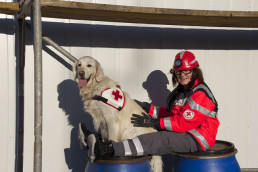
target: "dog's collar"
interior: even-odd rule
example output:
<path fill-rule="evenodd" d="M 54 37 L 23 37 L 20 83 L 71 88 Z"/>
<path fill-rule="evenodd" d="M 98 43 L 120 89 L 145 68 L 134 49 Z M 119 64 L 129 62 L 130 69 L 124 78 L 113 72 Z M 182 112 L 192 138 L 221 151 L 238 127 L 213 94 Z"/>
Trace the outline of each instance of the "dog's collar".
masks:
<path fill-rule="evenodd" d="M 108 88 L 102 91 L 99 97 L 99 95 L 92 96 L 94 97 L 92 99 L 104 102 L 106 104 L 120 111 L 123 109 L 125 102 L 125 97 L 123 92 L 117 84 L 116 88 Z"/>

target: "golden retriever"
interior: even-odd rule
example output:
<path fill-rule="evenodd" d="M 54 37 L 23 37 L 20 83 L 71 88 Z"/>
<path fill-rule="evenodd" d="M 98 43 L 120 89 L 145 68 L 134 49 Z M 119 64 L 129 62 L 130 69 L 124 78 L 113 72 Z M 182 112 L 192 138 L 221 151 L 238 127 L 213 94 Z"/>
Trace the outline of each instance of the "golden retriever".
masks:
<path fill-rule="evenodd" d="M 84 56 L 79 59 L 79 61 L 74 64 L 73 69 L 76 79 L 78 79 L 80 90 L 80 94 L 82 95 L 82 99 L 84 103 L 84 107 L 87 112 L 90 113 L 93 119 L 94 126 L 96 131 L 100 130 L 102 137 L 119 142 L 127 139 L 131 139 L 139 135 L 147 133 L 156 132 L 156 130 L 152 128 L 139 127 L 135 127 L 131 124 L 131 120 L 132 114 L 142 114 L 144 111 L 127 93 L 123 91 L 125 101 L 124 102 L 123 107 L 120 111 L 113 107 L 110 104 L 99 101 L 94 98 L 96 95 L 99 96 L 101 95 L 103 91 L 109 88 L 113 89 L 117 89 L 118 84 L 111 79 L 104 75 L 103 69 L 98 61 L 93 58 L 89 56 Z M 162 172 L 162 160 L 160 156 L 152 156 L 151 165 L 152 171 L 157 172 Z"/>

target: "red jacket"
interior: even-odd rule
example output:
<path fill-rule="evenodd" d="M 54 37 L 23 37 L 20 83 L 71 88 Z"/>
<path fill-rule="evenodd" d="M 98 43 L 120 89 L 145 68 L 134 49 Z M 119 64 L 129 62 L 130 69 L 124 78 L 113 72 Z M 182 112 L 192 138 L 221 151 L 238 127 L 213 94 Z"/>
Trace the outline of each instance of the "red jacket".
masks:
<path fill-rule="evenodd" d="M 196 80 L 193 86 L 190 90 L 186 91 L 182 90 L 177 93 L 174 97 L 174 100 L 165 107 L 159 107 L 152 105 L 150 106 L 150 110 L 148 114 L 153 118 L 160 118 L 160 128 L 176 132 L 187 132 L 194 136 L 194 137 L 198 142 L 203 150 L 209 149 L 215 144 L 218 127 L 220 123 L 217 117 L 218 106 L 216 101 L 212 93 L 208 87 L 204 82 L 200 83 Z M 169 103 L 173 97 L 169 96 L 171 97 Z"/>

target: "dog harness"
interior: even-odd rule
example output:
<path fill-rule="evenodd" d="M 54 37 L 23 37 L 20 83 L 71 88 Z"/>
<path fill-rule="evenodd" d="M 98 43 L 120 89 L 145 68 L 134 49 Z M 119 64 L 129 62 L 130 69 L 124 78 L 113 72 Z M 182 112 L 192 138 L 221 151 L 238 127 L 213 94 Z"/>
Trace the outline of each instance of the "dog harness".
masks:
<path fill-rule="evenodd" d="M 108 88 L 102 91 L 100 95 L 101 96 L 96 95 L 92 98 L 95 100 L 101 101 L 110 106 L 118 110 L 119 111 L 121 111 L 124 106 L 125 102 L 125 98 L 124 94 L 118 85 L 117 84 L 116 88 Z"/>

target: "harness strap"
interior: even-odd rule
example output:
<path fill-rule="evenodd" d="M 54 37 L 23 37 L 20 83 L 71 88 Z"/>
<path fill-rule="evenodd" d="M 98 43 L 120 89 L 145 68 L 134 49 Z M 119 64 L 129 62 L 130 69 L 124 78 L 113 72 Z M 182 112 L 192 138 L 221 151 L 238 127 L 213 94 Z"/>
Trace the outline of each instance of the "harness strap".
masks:
<path fill-rule="evenodd" d="M 101 96 L 95 95 L 91 98 L 94 100 L 101 101 L 105 103 L 112 103 L 108 101 L 109 100 Z M 122 107 L 120 106 L 118 107 L 113 104 L 111 105 L 115 106 L 115 108 L 119 111 L 123 110 L 122 109 Z"/>
<path fill-rule="evenodd" d="M 92 97 L 92 99 L 104 102 L 105 103 L 109 102 L 107 101 L 109 100 L 101 96 L 96 95 Z"/>

